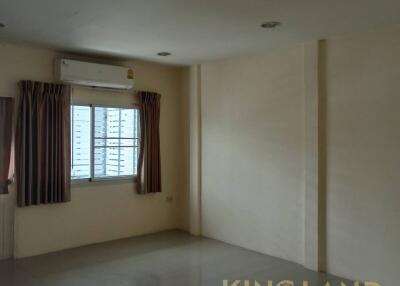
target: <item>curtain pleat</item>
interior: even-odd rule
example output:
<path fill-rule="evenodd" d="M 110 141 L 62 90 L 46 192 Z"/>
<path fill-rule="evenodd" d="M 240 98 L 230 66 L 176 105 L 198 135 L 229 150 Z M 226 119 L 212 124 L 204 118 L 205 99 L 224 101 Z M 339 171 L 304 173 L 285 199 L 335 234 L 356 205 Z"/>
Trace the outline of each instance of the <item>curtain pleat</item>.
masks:
<path fill-rule="evenodd" d="M 21 92 L 18 105 L 16 139 L 16 167 L 17 189 L 17 202 L 19 207 L 34 205 L 66 202 L 70 200 L 70 151 L 69 147 L 70 129 L 70 94 L 65 86 L 58 84 L 24 81 L 20 81 Z"/>
<path fill-rule="evenodd" d="M 139 182 L 138 191 L 140 194 L 161 192 L 161 175 L 160 152 L 160 136 L 159 132 L 160 114 L 160 95 L 156 93 L 142 91 L 138 93 L 140 100 L 140 131 L 141 135 L 140 140 L 140 149 L 138 163 L 138 178 Z"/>
<path fill-rule="evenodd" d="M 8 179 L 10 165 L 10 161 L 12 140 L 12 127 L 13 105 L 13 99 L 11 98 L 0 97 L 0 194 L 8 194 L 8 186 L 9 180 Z"/>

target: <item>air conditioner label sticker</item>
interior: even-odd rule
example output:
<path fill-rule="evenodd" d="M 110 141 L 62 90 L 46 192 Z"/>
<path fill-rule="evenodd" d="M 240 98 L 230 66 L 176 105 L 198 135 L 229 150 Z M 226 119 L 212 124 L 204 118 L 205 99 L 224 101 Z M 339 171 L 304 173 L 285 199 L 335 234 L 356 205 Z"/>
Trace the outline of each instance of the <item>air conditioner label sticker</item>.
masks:
<path fill-rule="evenodd" d="M 134 78 L 134 74 L 133 69 L 129 68 L 127 74 L 127 78 L 129 79 L 133 79 Z"/>

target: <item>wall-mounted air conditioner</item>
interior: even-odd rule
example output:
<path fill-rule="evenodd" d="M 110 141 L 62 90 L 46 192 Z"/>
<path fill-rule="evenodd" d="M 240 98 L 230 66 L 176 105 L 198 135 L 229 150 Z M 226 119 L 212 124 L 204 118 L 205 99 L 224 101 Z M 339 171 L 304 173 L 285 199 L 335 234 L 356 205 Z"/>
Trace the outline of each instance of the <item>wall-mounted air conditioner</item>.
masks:
<path fill-rule="evenodd" d="M 65 83 L 85 86 L 127 90 L 132 89 L 134 84 L 133 73 L 133 69 L 125 67 L 101 64 L 93 63 L 67 59 L 57 59 L 55 65 L 55 75 L 56 81 L 64 82 Z"/>

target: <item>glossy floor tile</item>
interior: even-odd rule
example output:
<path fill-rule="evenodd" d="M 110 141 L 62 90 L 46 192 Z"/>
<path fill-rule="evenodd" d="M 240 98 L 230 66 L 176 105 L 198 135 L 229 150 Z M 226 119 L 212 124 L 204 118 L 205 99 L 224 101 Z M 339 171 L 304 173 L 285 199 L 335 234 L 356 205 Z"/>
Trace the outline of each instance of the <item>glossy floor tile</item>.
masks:
<path fill-rule="evenodd" d="M 331 286 L 340 286 L 340 278 L 308 270 L 297 264 L 237 247 L 210 239 L 194 237 L 179 231 L 166 232 L 88 246 L 24 259 L 0 261 L 0 286 L 101 286 L 213 286 L 219 285 L 224 286 L 223 280 L 228 280 L 227 286 L 231 286 L 234 280 L 242 280 L 235 286 L 254 286 L 254 280 L 258 280 L 261 286 L 267 286 L 267 282 L 271 280 L 274 286 L 283 280 L 292 280 L 296 285 L 303 286 L 303 281 L 308 281 L 310 286 L 325 286 L 328 280 Z M 352 285 L 349 281 L 343 280 L 347 286 Z M 245 280 L 249 280 L 250 284 L 245 285 Z"/>

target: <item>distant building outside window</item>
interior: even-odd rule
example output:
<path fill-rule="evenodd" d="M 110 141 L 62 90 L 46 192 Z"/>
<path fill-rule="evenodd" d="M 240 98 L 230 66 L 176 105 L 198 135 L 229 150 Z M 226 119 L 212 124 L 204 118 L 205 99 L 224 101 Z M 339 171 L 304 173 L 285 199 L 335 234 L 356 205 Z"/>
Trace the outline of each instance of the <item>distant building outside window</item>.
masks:
<path fill-rule="evenodd" d="M 132 177 L 137 175 L 137 166 L 139 143 L 139 111 L 135 108 L 123 108 L 92 106 L 86 106 L 72 105 L 71 110 L 71 176 L 72 180 L 85 179 L 91 180 L 113 178 Z"/>

